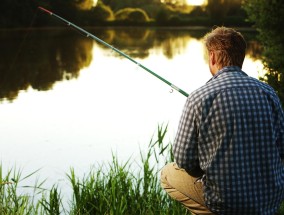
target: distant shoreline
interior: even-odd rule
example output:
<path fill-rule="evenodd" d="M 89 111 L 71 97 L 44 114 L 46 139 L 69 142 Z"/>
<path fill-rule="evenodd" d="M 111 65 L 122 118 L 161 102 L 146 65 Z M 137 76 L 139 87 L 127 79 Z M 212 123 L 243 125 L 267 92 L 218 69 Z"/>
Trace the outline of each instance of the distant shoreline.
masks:
<path fill-rule="evenodd" d="M 114 26 L 108 25 L 110 26 L 85 26 L 81 28 L 88 30 L 89 29 L 127 29 L 131 28 L 131 29 L 135 28 L 140 29 L 146 28 L 144 29 L 160 29 L 171 30 L 169 29 L 178 30 L 209 30 L 213 27 L 207 26 L 158 26 L 129 26 L 131 25 L 123 26 Z M 63 30 L 71 27 L 64 25 L 61 26 L 56 26 L 36 27 L 24 27 L 4 28 L 0 28 L 0 32 L 11 31 L 18 31 L 37 30 Z M 257 32 L 256 28 L 251 27 L 233 26 L 230 27 L 240 31 L 253 32 Z"/>

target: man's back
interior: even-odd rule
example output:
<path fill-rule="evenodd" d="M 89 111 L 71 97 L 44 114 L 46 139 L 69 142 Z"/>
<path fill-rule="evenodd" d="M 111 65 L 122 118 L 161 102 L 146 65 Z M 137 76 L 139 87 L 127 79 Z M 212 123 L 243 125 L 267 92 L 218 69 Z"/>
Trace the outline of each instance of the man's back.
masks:
<path fill-rule="evenodd" d="M 180 202 L 191 212 L 195 214 L 217 215 L 274 215 L 278 209 L 284 197 L 284 114 L 279 99 L 271 87 L 253 78 L 248 77 L 241 69 L 246 55 L 246 42 L 242 34 L 234 29 L 222 26 L 215 28 L 204 36 L 204 43 L 207 51 L 209 70 L 213 77 L 202 87 L 191 93 L 188 97 L 181 116 L 173 147 L 175 162 L 165 165 L 161 173 L 161 185 L 172 198 Z"/>
<path fill-rule="evenodd" d="M 283 113 L 279 101 L 272 88 L 254 79 L 249 77 L 237 67 L 228 67 L 223 69 L 211 80 L 206 85 L 195 92 L 191 96 L 192 106 L 195 112 L 197 127 L 199 128 L 198 135 L 198 145 L 199 163 L 206 176 L 203 178 L 205 187 L 205 201 L 208 207 L 214 212 L 229 214 L 273 214 L 277 209 L 284 196 L 284 172 L 281 157 L 284 153 L 283 146 L 278 145 L 280 138 L 283 138 L 283 133 L 279 132 L 283 127 Z"/>

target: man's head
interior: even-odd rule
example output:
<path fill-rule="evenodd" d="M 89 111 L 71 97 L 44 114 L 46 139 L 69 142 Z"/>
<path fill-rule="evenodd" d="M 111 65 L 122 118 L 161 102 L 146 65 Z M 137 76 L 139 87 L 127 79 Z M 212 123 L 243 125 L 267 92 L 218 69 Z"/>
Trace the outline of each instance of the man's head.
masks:
<path fill-rule="evenodd" d="M 210 32 L 206 34 L 204 38 L 205 44 L 209 54 L 209 65 L 211 73 L 214 75 L 217 71 L 226 66 L 237 66 L 241 68 L 245 57 L 246 43 L 242 34 L 231 28 L 221 27 L 217 27 Z"/>

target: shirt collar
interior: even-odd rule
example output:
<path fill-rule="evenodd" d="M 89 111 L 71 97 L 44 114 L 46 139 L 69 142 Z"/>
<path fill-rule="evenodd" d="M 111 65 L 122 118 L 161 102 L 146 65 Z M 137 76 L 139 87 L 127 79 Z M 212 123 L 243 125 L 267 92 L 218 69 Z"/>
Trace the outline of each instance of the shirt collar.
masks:
<path fill-rule="evenodd" d="M 240 67 L 236 66 L 228 66 L 224 67 L 215 74 L 207 83 L 217 78 L 221 75 L 228 72 L 237 72 L 243 75 L 248 76 L 247 74 L 240 69 Z"/>

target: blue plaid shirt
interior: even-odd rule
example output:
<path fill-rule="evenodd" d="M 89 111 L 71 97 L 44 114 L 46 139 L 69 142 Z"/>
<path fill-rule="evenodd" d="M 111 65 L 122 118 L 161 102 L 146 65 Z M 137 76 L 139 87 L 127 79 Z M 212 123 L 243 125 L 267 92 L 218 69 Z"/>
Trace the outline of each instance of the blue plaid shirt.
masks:
<path fill-rule="evenodd" d="M 231 66 L 222 69 L 216 74 L 203 86 L 189 95 L 183 111 L 173 149 L 176 162 L 179 166 L 189 172 L 199 168 L 203 171 L 204 195 L 206 205 L 213 212 L 217 214 L 236 215 L 274 215 L 284 198 L 284 168 L 283 164 L 284 156 L 284 114 L 278 98 L 273 89 L 268 85 L 248 76 L 238 67 Z"/>

